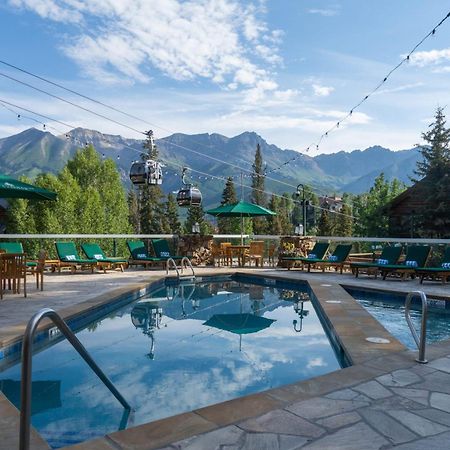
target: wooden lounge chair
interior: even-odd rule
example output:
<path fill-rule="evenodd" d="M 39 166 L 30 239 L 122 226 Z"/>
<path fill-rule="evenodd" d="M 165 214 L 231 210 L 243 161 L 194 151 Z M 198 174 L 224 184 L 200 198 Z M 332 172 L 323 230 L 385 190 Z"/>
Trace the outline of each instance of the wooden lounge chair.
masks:
<path fill-rule="evenodd" d="M 72 242 L 55 242 L 55 245 L 59 261 L 58 271 L 61 272 L 61 268 L 66 267 L 70 267 L 71 271 L 74 273 L 79 266 L 82 270 L 86 268 L 90 269 L 92 273 L 97 266 L 102 267 L 101 263 L 94 259 L 84 259 L 80 257 L 77 251 L 75 244 Z"/>
<path fill-rule="evenodd" d="M 305 258 L 303 262 L 305 264 L 308 266 L 308 272 L 310 272 L 311 266 L 316 266 L 324 272 L 327 267 L 334 267 L 336 271 L 339 269 L 342 275 L 344 265 L 346 263 L 352 247 L 352 244 L 338 244 L 335 249 L 333 253 L 329 257 L 325 259 Z"/>
<path fill-rule="evenodd" d="M 180 260 L 184 257 L 183 256 L 173 255 L 171 253 L 167 240 L 163 239 L 152 239 L 151 241 L 156 257 L 161 261 L 166 261 L 170 258 L 174 259 L 175 261 Z"/>
<path fill-rule="evenodd" d="M 444 285 L 449 278 L 450 280 L 450 245 L 445 250 L 440 266 L 434 267 L 421 267 L 415 269 L 416 273 L 420 278 L 420 284 L 422 284 L 425 278 L 433 280 L 440 279 Z"/>
<path fill-rule="evenodd" d="M 360 270 L 365 270 L 369 274 L 374 274 L 376 279 L 378 272 L 378 268 L 382 260 L 384 262 L 381 264 L 393 265 L 397 264 L 401 254 L 402 250 L 402 246 L 387 246 L 383 248 L 383 249 L 378 259 L 371 262 L 354 262 L 350 263 L 350 267 L 354 276 L 358 278 Z"/>
<path fill-rule="evenodd" d="M 328 251 L 330 244 L 325 242 L 316 242 L 312 250 L 309 252 L 307 257 L 282 257 L 282 261 L 292 262 L 292 264 L 287 267 L 289 271 L 294 265 L 296 261 L 302 263 L 302 268 L 306 264 L 308 264 L 308 271 L 310 271 L 310 265 L 311 261 L 319 262 L 323 261 L 327 251 Z"/>
<path fill-rule="evenodd" d="M 128 265 L 128 261 L 123 258 L 115 258 L 107 257 L 99 245 L 95 243 L 85 243 L 81 245 L 83 251 L 88 259 L 94 259 L 101 263 L 105 268 L 113 268 L 111 269 L 119 268 L 123 273 L 124 267 Z"/>
<path fill-rule="evenodd" d="M 407 249 L 405 259 L 402 264 L 388 265 L 378 265 L 378 268 L 381 273 L 383 281 L 386 279 L 387 275 L 394 274 L 400 274 L 402 281 L 405 280 L 408 275 L 414 277 L 416 273 L 416 268 L 420 268 L 425 267 L 427 260 L 431 250 L 431 247 L 426 245 L 421 246 L 419 245 L 408 246 Z"/>
<path fill-rule="evenodd" d="M 131 255 L 128 262 L 129 265 L 141 265 L 145 267 L 154 265 L 155 263 L 160 261 L 160 259 L 149 255 L 147 250 L 144 244 L 144 242 L 139 240 L 140 241 L 127 241 L 126 243 Z"/>

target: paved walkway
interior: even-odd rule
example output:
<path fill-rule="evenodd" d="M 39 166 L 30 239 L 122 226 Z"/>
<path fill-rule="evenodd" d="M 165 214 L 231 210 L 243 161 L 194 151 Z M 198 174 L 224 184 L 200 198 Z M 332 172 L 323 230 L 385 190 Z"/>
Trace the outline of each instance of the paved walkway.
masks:
<path fill-rule="evenodd" d="M 350 274 L 325 273 L 263 269 L 198 269 L 198 275 L 215 275 L 246 271 L 298 280 L 309 280 L 323 299 L 323 304 L 344 344 L 353 351 L 355 365 L 323 376 L 219 404 L 115 433 L 71 447 L 70 450 L 148 450 L 157 448 L 172 449 L 270 450 L 309 449 L 379 449 L 395 447 L 402 449 L 450 449 L 450 346 L 448 342 L 428 347 L 428 357 L 431 361 L 427 366 L 414 363 L 414 353 L 405 350 L 392 353 L 367 352 L 361 344 L 365 332 L 371 331 L 367 313 L 362 318 L 353 301 L 338 285 L 405 292 L 421 289 L 430 297 L 442 298 L 450 296 L 450 286 L 433 283 L 419 285 L 418 281 L 377 280 L 364 276 L 356 279 Z M 129 270 L 124 273 L 116 272 L 92 274 L 46 274 L 44 292 L 37 291 L 30 282 L 28 298 L 7 294 L 1 303 L 0 314 L 0 342 L 19 336 L 25 323 L 34 312 L 43 307 L 52 307 L 67 317 L 131 289 L 138 291 L 151 282 L 165 276 L 165 271 Z M 0 397 L 0 448 L 11 449 L 16 447 L 17 433 L 17 413 L 5 398 Z M 33 449 L 48 448 L 35 432 Z M 354 343 L 356 332 L 360 334 Z M 339 295 L 340 304 L 335 303 Z"/>
<path fill-rule="evenodd" d="M 342 449 L 369 450 L 394 448 L 401 449 L 437 449 L 441 450 L 450 448 L 450 354 L 436 359 L 426 365 L 415 364 L 407 368 L 397 369 L 351 386 L 332 390 L 326 394 L 299 401 L 246 420 L 163 447 L 164 449 L 203 450 L 221 449 L 234 450 L 286 450 L 303 449 L 313 450 Z M 375 369 L 383 364 L 383 358 L 365 366 Z M 121 448 L 145 449 L 151 446 L 141 445 Z M 385 362 L 392 365 L 392 360 Z"/>

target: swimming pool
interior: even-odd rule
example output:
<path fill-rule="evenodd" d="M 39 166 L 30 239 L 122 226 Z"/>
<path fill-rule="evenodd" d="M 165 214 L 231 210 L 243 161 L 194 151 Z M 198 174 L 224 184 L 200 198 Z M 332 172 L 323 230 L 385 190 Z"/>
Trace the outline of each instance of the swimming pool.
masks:
<path fill-rule="evenodd" d="M 144 298 L 117 309 L 83 327 L 77 334 L 94 359 L 110 378 L 135 411 L 128 419 L 121 406 L 67 342 L 63 340 L 35 354 L 33 364 L 32 424 L 54 449 L 89 439 L 129 426 L 137 425 L 216 403 L 331 372 L 345 365 L 337 356 L 323 328 L 314 303 L 310 301 L 306 285 L 290 284 L 269 280 L 262 284 L 248 283 L 243 277 L 193 284 L 160 286 Z M 0 372 L 0 387 L 12 402 L 18 407 L 20 368 L 17 364 Z"/>
<path fill-rule="evenodd" d="M 349 288 L 345 288 L 349 293 L 394 336 L 407 347 L 411 349 L 417 349 L 416 345 L 406 322 L 404 314 L 405 295 L 390 293 L 384 293 L 373 291 L 365 291 Z M 450 338 L 450 309 L 445 309 L 445 301 L 428 300 L 428 307 L 427 334 L 427 343 L 438 342 Z M 411 308 L 411 319 L 419 333 L 421 322 L 421 304 L 413 300 Z"/>

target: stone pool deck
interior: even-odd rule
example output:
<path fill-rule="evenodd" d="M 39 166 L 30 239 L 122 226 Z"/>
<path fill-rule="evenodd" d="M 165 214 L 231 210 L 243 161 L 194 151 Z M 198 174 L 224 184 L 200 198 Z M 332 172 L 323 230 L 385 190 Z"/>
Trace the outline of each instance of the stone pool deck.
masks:
<path fill-rule="evenodd" d="M 198 275 L 215 275 L 239 272 L 308 282 L 322 309 L 329 318 L 329 326 L 352 361 L 352 366 L 323 376 L 219 404 L 115 433 L 68 448 L 76 450 L 109 449 L 121 450 L 178 449 L 292 449 L 301 448 L 328 449 L 416 448 L 450 448 L 450 344 L 446 342 L 428 347 L 429 365 L 420 365 L 414 362 L 415 353 L 407 350 L 353 300 L 341 285 L 401 292 L 423 290 L 432 298 L 450 298 L 450 286 L 430 282 L 422 286 L 416 281 L 377 280 L 362 276 L 356 280 L 351 274 L 311 273 L 270 269 L 205 268 L 198 270 Z M 66 274 L 47 274 L 45 280 L 45 291 L 40 292 L 29 282 L 28 298 L 6 294 L 0 308 L 0 342 L 2 346 L 19 338 L 29 317 L 42 307 L 51 307 L 67 318 L 131 291 L 138 293 L 151 282 L 165 277 L 165 271 L 131 270 L 125 272 Z M 4 396 L 0 396 L 0 449 L 17 449 L 18 418 L 16 411 Z M 41 450 L 49 446 L 34 431 L 32 448 Z M 390 344 L 369 344 L 364 339 L 370 336 L 389 338 Z"/>

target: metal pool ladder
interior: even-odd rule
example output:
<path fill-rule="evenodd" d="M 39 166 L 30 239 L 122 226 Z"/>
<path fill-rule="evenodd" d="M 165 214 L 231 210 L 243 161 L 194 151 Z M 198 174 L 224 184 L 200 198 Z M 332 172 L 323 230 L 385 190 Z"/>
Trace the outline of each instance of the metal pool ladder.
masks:
<path fill-rule="evenodd" d="M 419 355 L 416 361 L 422 364 L 426 364 L 428 362 L 425 357 L 426 339 L 427 317 L 427 297 L 423 291 L 413 291 L 408 293 L 405 302 L 405 317 L 415 342 L 419 350 Z M 421 297 L 420 298 L 422 303 L 422 312 L 420 334 L 420 339 L 413 324 L 410 315 L 410 308 L 412 299 L 417 296 Z"/>
<path fill-rule="evenodd" d="M 166 263 L 166 274 L 170 273 L 169 272 L 170 267 L 173 266 L 176 271 L 178 280 L 195 280 L 196 276 L 195 277 L 195 272 L 191 262 L 188 257 L 184 256 L 181 260 L 180 269 L 181 267 L 181 274 L 179 269 L 176 264 L 175 260 L 172 258 L 168 258 L 167 262 Z M 188 275 L 183 275 L 184 269 L 187 269 L 189 267 L 191 270 L 192 274 Z"/>
<path fill-rule="evenodd" d="M 22 344 L 21 392 L 20 422 L 19 443 L 19 450 L 29 450 L 30 446 L 30 427 L 31 405 L 31 388 L 32 366 L 32 351 L 34 335 L 37 328 L 42 319 L 49 318 L 59 329 L 75 349 L 127 411 L 131 412 L 131 407 L 115 387 L 109 379 L 94 361 L 85 348 L 68 326 L 64 320 L 53 310 L 49 308 L 44 308 L 34 314 L 28 323 L 25 332 Z"/>

